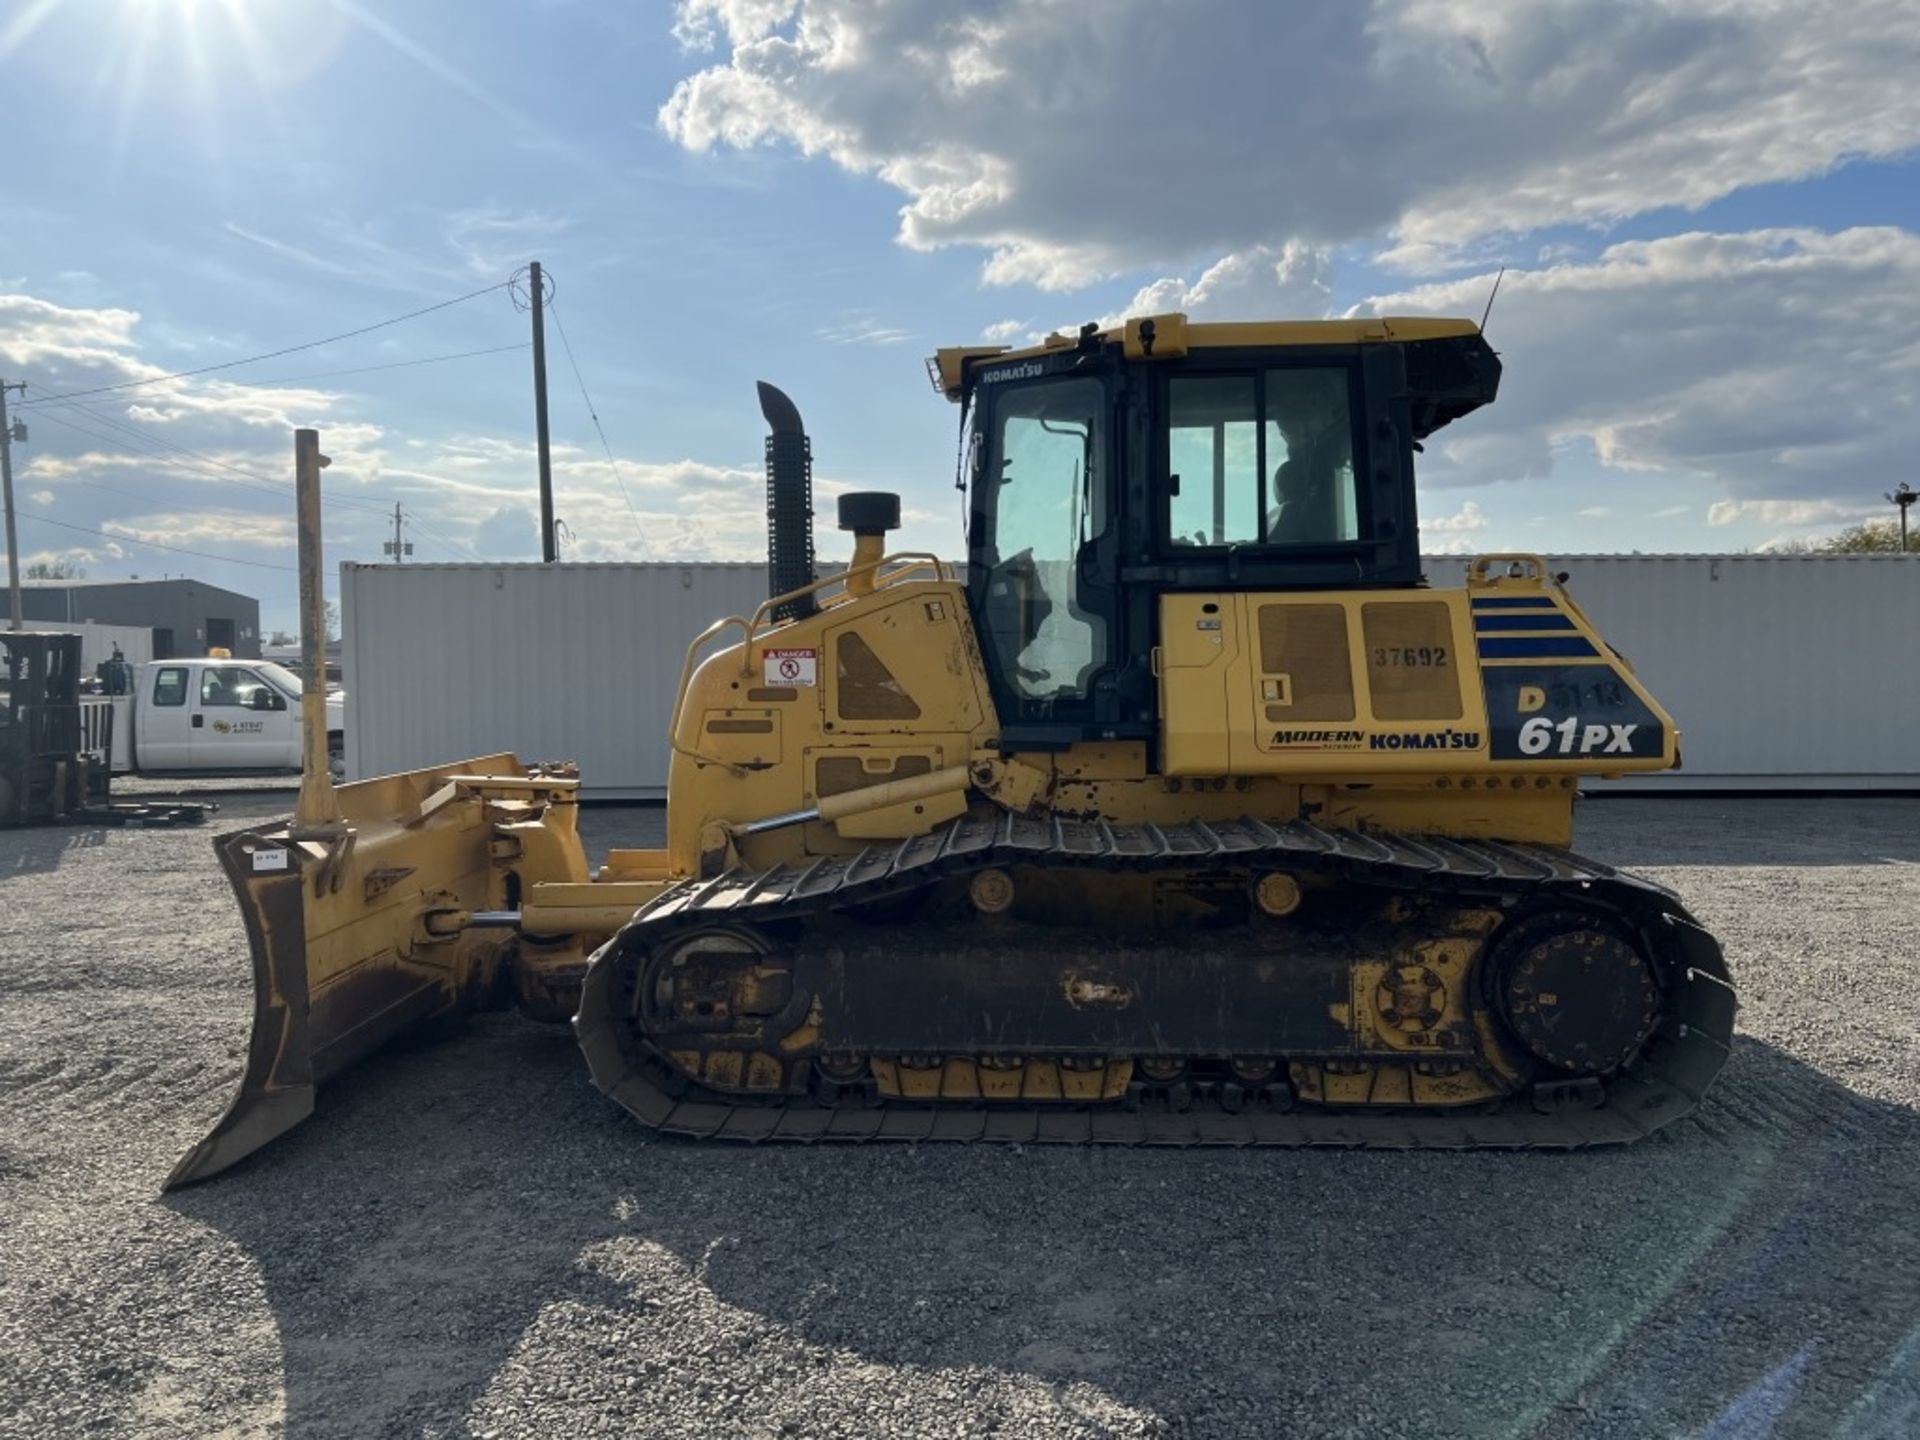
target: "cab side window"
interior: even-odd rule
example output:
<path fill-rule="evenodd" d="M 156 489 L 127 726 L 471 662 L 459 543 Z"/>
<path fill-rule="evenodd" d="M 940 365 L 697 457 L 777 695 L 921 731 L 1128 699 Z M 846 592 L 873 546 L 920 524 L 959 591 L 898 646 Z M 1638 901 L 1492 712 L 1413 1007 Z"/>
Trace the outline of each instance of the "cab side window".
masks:
<path fill-rule="evenodd" d="M 188 673 L 185 667 L 161 667 L 155 674 L 153 700 L 154 706 L 177 707 L 185 704 L 188 690 Z"/>
<path fill-rule="evenodd" d="M 1174 546 L 1220 548 L 1243 545 L 1310 547 L 1349 543 L 1360 537 L 1350 371 L 1344 367 L 1270 368 L 1261 373 L 1176 376 L 1169 380 L 1167 395 L 1167 536 Z"/>
<path fill-rule="evenodd" d="M 1253 376 L 1180 377 L 1170 381 L 1169 452 L 1172 542 L 1177 545 L 1211 546 L 1260 541 L 1259 421 Z"/>
<path fill-rule="evenodd" d="M 255 708 L 254 693 L 267 688 L 251 671 L 236 667 L 207 667 L 202 673 L 200 702 L 203 707 L 224 706 Z"/>

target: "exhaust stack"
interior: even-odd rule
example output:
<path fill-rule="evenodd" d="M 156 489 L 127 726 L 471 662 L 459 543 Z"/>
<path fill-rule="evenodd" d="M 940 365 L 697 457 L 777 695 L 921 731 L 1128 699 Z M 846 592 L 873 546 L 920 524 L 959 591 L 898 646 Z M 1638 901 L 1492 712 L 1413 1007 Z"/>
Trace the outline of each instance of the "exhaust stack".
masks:
<path fill-rule="evenodd" d="M 759 401 L 770 431 L 765 441 L 770 595 L 782 595 L 811 584 L 816 578 L 812 523 L 813 519 L 811 447 L 796 406 L 784 392 L 765 382 L 758 382 Z M 816 614 L 817 606 L 811 594 L 776 607 L 775 618 L 786 622 Z"/>

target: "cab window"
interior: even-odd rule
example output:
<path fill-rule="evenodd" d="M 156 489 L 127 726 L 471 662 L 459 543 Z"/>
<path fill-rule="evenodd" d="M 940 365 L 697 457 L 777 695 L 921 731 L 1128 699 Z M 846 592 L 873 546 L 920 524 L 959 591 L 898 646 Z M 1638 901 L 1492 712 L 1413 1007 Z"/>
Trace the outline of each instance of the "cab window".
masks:
<path fill-rule="evenodd" d="M 1176 544 L 1209 546 L 1260 541 L 1259 424 L 1254 376 L 1177 377 L 1170 382 L 1169 427 L 1169 488 L 1171 495 L 1171 537 Z"/>
<path fill-rule="evenodd" d="M 203 707 L 227 706 L 264 709 L 273 708 L 271 691 L 252 671 L 238 667 L 209 666 L 202 673 L 200 702 Z"/>
<path fill-rule="evenodd" d="M 1316 545 L 1356 540 L 1359 535 L 1353 456 L 1353 433 L 1347 372 L 1333 369 L 1275 369 L 1265 376 L 1265 455 L 1263 463 L 1270 476 L 1265 538 L 1269 544 Z"/>
<path fill-rule="evenodd" d="M 188 671 L 183 667 L 161 667 L 156 671 L 154 683 L 153 702 L 156 707 L 177 707 L 185 704 L 188 688 Z"/>
<path fill-rule="evenodd" d="M 1175 546 L 1321 546 L 1356 540 L 1359 534 L 1349 373 L 1345 368 L 1271 368 L 1259 374 L 1179 376 L 1168 381 L 1168 537 Z"/>
<path fill-rule="evenodd" d="M 986 635 L 1012 691 L 1025 701 L 1046 702 L 1084 698 L 1107 653 L 1107 620 L 1081 605 L 1078 559 L 1083 546 L 1105 530 L 1108 478 L 1105 472 L 1105 390 L 1098 379 L 1074 378 L 1024 386 L 997 397 L 984 484 L 991 487 L 992 539 L 984 609 Z"/>

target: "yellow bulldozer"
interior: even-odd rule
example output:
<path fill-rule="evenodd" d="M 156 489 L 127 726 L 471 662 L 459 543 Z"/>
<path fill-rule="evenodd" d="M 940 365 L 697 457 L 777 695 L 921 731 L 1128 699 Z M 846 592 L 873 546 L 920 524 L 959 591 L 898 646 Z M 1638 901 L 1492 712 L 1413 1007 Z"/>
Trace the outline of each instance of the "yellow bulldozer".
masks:
<path fill-rule="evenodd" d="M 1418 549 L 1414 465 L 1422 440 L 1495 398 L 1501 363 L 1472 322 L 1427 318 L 1207 324 L 1173 313 L 1007 347 L 943 349 L 928 365 L 937 390 L 961 406 L 966 568 L 887 547 L 897 496 L 840 495 L 852 561 L 828 579 L 814 574 L 810 443 L 790 400 L 765 385 L 771 598 L 692 639 L 673 716 L 665 849 L 614 849 L 592 867 L 576 830 L 578 775 L 500 754 L 333 787 L 317 715 L 295 818 L 217 839 L 252 945 L 256 1006 L 246 1070 L 231 1108 L 170 1176 L 173 1185 L 213 1175 L 305 1118 L 327 1078 L 422 1021 L 513 999 L 537 1018 L 572 1023 L 594 1084 L 654 1130 L 730 1140 L 944 1140 L 1399 1147 L 1572 1147 L 1634 1140 L 1693 1108 L 1726 1058 L 1736 1003 L 1720 948 L 1668 889 L 1570 852 L 1579 779 L 1676 766 L 1677 727 L 1537 556 L 1480 556 L 1456 589 L 1429 585 Z M 296 442 L 308 649 L 319 655 L 319 449 L 310 430 Z"/>

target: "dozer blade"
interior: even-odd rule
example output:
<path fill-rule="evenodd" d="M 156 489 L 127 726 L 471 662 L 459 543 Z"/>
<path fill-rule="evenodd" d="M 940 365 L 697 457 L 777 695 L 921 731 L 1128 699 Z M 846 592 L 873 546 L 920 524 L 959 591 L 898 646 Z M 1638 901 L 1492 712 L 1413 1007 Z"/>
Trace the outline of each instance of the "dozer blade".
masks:
<path fill-rule="evenodd" d="M 512 755 L 499 755 L 341 786 L 337 793 L 346 828 L 336 837 L 298 840 L 288 822 L 221 835 L 214 846 L 241 908 L 251 952 L 254 987 L 253 1027 L 238 1091 L 213 1129 L 182 1158 L 165 1183 L 169 1189 L 217 1174 L 311 1115 L 317 1086 L 376 1048 L 422 1023 L 481 1001 L 492 989 L 513 931 L 472 926 L 473 913 L 498 908 L 519 840 L 501 828 L 525 820 L 557 842 L 562 856 L 580 853 L 569 806 L 564 824 L 546 824 L 549 799 L 572 791 L 571 781 L 530 778 Z"/>

